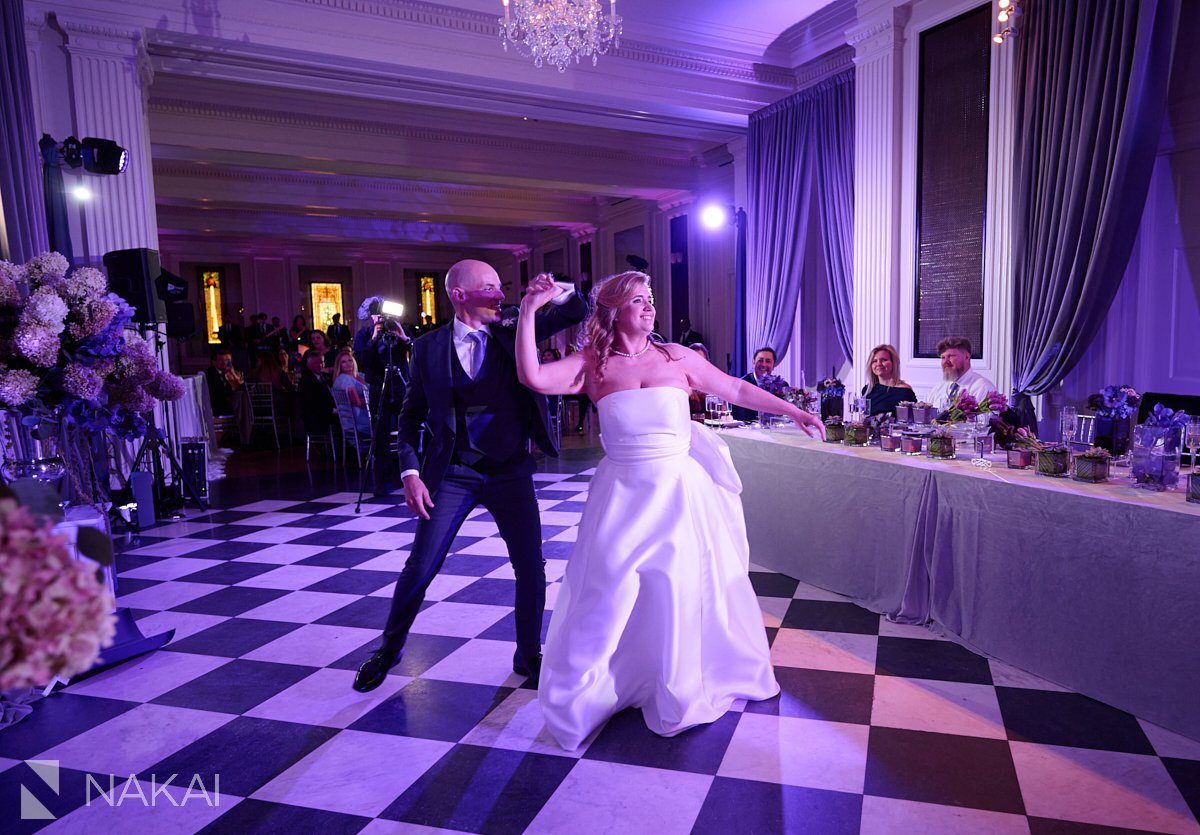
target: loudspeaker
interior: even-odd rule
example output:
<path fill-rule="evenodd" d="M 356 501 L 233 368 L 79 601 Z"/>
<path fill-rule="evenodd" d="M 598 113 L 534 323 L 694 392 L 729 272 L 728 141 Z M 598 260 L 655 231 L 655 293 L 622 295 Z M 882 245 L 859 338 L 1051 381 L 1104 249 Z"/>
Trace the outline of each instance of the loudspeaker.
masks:
<path fill-rule="evenodd" d="M 180 339 L 190 339 L 196 332 L 197 328 L 195 311 L 191 304 L 185 301 L 172 301 L 166 304 L 165 318 L 166 326 L 166 333 L 169 338 Z"/>
<path fill-rule="evenodd" d="M 159 252 L 144 248 L 111 251 L 103 256 L 103 262 L 108 275 L 110 289 L 129 303 L 135 309 L 134 321 L 139 324 L 156 324 L 166 318 L 166 304 L 155 291 L 155 283 L 160 274 Z"/>
<path fill-rule="evenodd" d="M 155 285 L 159 298 L 169 303 L 187 300 L 187 284 L 181 277 L 167 270 L 163 269 L 156 280 Z"/>

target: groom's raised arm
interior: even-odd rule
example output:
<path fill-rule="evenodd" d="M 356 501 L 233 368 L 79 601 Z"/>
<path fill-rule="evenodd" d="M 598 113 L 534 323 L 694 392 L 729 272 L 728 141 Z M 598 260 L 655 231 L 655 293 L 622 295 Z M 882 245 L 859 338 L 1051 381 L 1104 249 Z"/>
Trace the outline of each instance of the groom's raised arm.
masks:
<path fill-rule="evenodd" d="M 540 342 L 563 330 L 578 324 L 587 317 L 589 310 L 586 300 L 576 292 L 572 291 L 566 299 L 558 304 L 552 302 L 537 312 L 535 320 L 535 326 L 536 341 Z"/>

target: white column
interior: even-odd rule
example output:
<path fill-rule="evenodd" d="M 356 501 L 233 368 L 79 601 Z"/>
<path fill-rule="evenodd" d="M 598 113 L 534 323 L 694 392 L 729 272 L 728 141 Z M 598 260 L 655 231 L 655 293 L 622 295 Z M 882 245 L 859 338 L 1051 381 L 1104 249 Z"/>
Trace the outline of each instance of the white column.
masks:
<path fill-rule="evenodd" d="M 71 105 L 76 136 L 110 139 L 127 149 L 129 156 L 126 172 L 115 176 L 89 176 L 86 183 L 95 196 L 83 208 L 83 240 L 77 242 L 80 261 L 97 262 L 106 251 L 138 247 L 158 249 L 158 242 L 148 130 L 146 100 L 150 72 L 139 33 L 61 16 L 57 18 L 65 34 L 71 69 Z"/>
<path fill-rule="evenodd" d="M 855 49 L 856 78 L 855 97 L 855 205 L 854 228 L 853 330 L 854 367 L 847 387 L 857 391 L 866 381 L 866 355 L 874 345 L 883 342 L 899 345 L 900 225 L 903 77 L 902 51 L 909 8 L 870 0 L 859 0 L 859 26 L 848 33 L 849 42 Z"/>

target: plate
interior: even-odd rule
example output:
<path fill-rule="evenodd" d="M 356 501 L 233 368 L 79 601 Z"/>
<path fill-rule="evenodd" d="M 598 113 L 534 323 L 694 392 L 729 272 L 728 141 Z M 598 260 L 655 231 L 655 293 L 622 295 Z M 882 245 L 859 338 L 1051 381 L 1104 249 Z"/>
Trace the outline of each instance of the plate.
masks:
<path fill-rule="evenodd" d="M 708 426 L 718 428 L 722 427 L 727 428 L 739 427 L 745 424 L 744 422 L 735 420 L 728 421 L 724 421 L 709 419 L 705 419 L 704 424 Z"/>

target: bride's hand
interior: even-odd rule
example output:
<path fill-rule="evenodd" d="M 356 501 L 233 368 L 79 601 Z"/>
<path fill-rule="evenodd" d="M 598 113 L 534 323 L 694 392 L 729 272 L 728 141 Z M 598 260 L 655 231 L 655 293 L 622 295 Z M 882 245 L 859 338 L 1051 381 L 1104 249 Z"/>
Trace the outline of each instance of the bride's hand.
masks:
<path fill-rule="evenodd" d="M 818 437 L 823 440 L 825 439 L 825 428 L 823 422 L 814 415 L 797 408 L 792 416 L 793 421 L 810 437 Z"/>
<path fill-rule="evenodd" d="M 557 286 L 552 275 L 547 273 L 537 275 L 529 284 L 521 301 L 522 310 L 532 312 L 538 310 L 550 301 L 557 294 Z"/>

